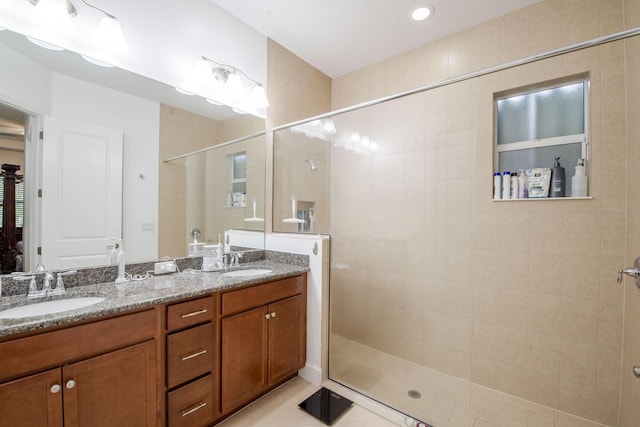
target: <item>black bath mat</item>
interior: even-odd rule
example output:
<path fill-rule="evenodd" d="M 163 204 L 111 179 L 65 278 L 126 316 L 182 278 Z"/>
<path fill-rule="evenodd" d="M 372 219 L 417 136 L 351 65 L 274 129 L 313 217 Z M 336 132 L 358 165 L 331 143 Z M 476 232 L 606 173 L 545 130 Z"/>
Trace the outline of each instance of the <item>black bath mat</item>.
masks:
<path fill-rule="evenodd" d="M 353 402 L 323 387 L 298 405 L 302 409 L 325 424 L 329 426 L 348 409 L 350 408 Z"/>

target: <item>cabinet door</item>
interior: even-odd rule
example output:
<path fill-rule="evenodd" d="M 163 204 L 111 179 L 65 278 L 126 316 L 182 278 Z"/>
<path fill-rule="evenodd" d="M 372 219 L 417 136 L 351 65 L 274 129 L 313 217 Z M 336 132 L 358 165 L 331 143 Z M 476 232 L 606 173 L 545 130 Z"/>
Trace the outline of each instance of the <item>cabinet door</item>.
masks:
<path fill-rule="evenodd" d="M 62 393 L 60 368 L 44 372 L 0 385 L 0 427 L 62 427 L 63 423 L 62 416 Z"/>
<path fill-rule="evenodd" d="M 221 407 L 222 413 L 227 413 L 237 408 L 263 392 L 267 387 L 267 371 L 268 331 L 267 306 L 244 312 L 222 319 L 221 324 L 221 334 L 222 340 L 221 347 Z"/>
<path fill-rule="evenodd" d="M 156 345 L 154 341 L 144 343 L 63 367 L 64 408 L 65 426 L 95 427 L 120 426 L 156 426 L 156 358 L 155 353 Z"/>
<path fill-rule="evenodd" d="M 269 385 L 271 386 L 295 374 L 299 369 L 304 368 L 306 347 L 306 325 L 303 300 L 301 294 L 269 305 L 270 316 L 269 325 Z"/>

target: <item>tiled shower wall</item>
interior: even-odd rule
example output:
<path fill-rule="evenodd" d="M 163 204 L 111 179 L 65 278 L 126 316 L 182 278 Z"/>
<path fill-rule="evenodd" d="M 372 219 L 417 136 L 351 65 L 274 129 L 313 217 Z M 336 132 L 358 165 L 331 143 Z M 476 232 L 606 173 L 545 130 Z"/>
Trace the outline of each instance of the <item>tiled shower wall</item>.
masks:
<path fill-rule="evenodd" d="M 623 290 L 616 282 L 616 270 L 626 264 L 626 118 L 625 42 L 616 42 L 504 71 L 340 117 L 336 125 L 354 125 L 376 137 L 381 147 L 380 153 L 366 157 L 336 148 L 332 151 L 331 225 L 332 235 L 332 332 L 443 372 L 591 420 L 614 426 L 618 416 L 623 330 Z M 590 135 L 589 190 L 592 200 L 491 202 L 493 163 L 493 93 L 578 73 L 590 73 Z M 334 79 L 332 104 L 334 109 L 624 29 L 623 1 L 545 1 L 359 71 Z M 568 177 L 573 175 L 573 165 L 565 165 Z"/>
<path fill-rule="evenodd" d="M 627 163 L 627 258 L 624 268 L 632 265 L 634 259 L 640 255 L 640 175 L 640 123 L 638 119 L 640 115 L 640 40 L 637 38 L 626 43 L 627 119 L 627 132 L 628 140 Z M 640 365 L 640 290 L 635 286 L 630 278 L 625 278 L 624 355 L 622 370 L 622 389 L 620 419 L 619 426 L 624 427 L 640 425 L 640 379 L 635 378 L 632 373 L 633 365 Z M 625 4 L 625 22 L 627 27 L 640 26 L 640 2 L 636 0 L 627 0 Z"/>

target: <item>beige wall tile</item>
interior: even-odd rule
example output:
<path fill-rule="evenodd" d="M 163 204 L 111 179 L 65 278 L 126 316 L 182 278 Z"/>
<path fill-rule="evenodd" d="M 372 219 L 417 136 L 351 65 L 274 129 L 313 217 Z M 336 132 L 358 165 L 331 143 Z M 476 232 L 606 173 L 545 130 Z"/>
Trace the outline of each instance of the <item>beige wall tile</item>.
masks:
<path fill-rule="evenodd" d="M 357 178 L 361 191 L 371 195 L 350 202 L 349 192 L 340 190 L 358 168 L 333 157 L 332 164 L 345 172 L 333 174 L 334 211 L 341 219 L 332 223 L 332 231 L 366 241 L 374 229 L 376 238 L 400 238 L 413 243 L 396 265 L 404 265 L 411 279 L 404 277 L 402 307 L 415 307 L 417 298 L 430 313 L 416 330 L 423 331 L 422 363 L 431 368 L 544 405 L 611 425 L 618 397 L 615 391 L 620 383 L 623 288 L 614 283 L 616 270 L 629 263 L 631 245 L 639 253 L 640 249 L 628 236 L 640 234 L 640 197 L 630 192 L 621 176 L 629 175 L 628 182 L 640 177 L 634 165 L 640 158 L 640 150 L 629 144 L 632 135 L 640 135 L 639 125 L 628 126 L 624 116 L 631 110 L 640 114 L 640 97 L 627 96 L 638 61 L 625 59 L 624 42 L 600 46 L 489 75 L 474 81 L 435 90 L 385 109 L 377 107 L 369 119 L 387 145 Z M 591 124 L 589 190 L 594 200 L 523 203 L 492 202 L 493 93 L 579 73 L 588 73 L 591 82 L 590 101 Z M 640 8 L 632 0 L 545 0 L 522 10 L 333 80 L 333 108 L 338 108 L 390 93 L 393 89 L 437 81 L 453 75 L 570 44 L 620 29 L 624 18 L 627 28 Z M 392 343 L 415 355 L 391 329 L 415 322 L 413 315 L 403 319 L 387 312 L 389 322 L 375 322 L 383 331 L 367 328 L 368 343 L 394 353 Z M 528 425 L 554 425 L 554 413 L 528 413 Z M 556 426 L 596 425 L 561 413 L 555 417 Z M 478 420 L 509 425 L 501 415 L 501 403 Z M 383 253 L 363 261 L 363 271 L 389 264 Z M 370 305 L 370 317 L 391 294 L 379 289 L 381 297 Z M 640 339 L 625 336 L 625 345 L 640 349 Z M 385 80 L 391 70 L 400 76 L 394 87 Z M 564 165 L 569 178 L 575 165 Z"/>

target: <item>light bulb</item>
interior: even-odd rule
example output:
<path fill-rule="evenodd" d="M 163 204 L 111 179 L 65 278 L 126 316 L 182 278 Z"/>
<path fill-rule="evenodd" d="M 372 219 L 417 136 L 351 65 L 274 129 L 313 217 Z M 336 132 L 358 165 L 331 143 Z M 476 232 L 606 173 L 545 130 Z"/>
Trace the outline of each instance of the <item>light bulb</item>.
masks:
<path fill-rule="evenodd" d="M 230 73 L 227 78 L 226 87 L 229 92 L 233 95 L 237 96 L 241 96 L 243 94 L 244 90 L 240 77 L 235 73 Z"/>
<path fill-rule="evenodd" d="M 261 108 L 265 108 L 269 106 L 269 103 L 266 96 L 264 89 L 260 84 L 253 89 L 252 94 L 252 102 L 255 107 Z"/>
<path fill-rule="evenodd" d="M 97 28 L 92 37 L 92 42 L 97 48 L 105 50 L 111 53 L 125 53 L 129 50 L 123 35 L 120 23 L 115 19 L 105 15 L 101 20 Z"/>
<path fill-rule="evenodd" d="M 48 39 L 52 36 L 69 35 L 75 32 L 75 28 L 72 22 L 71 17 L 68 12 L 64 0 L 40 0 L 34 10 L 34 22 L 36 26 L 43 30 L 44 34 L 39 35 L 39 39 Z M 54 34 L 45 34 L 49 32 Z"/>

